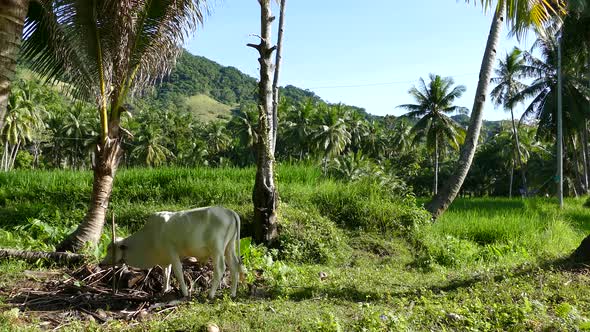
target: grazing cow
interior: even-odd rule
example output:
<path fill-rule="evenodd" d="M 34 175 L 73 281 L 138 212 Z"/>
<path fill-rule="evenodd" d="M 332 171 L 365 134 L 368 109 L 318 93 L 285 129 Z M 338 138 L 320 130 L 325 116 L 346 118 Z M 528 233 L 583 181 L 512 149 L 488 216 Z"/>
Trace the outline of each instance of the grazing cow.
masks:
<path fill-rule="evenodd" d="M 222 207 L 206 207 L 176 212 L 157 212 L 150 216 L 143 228 L 125 239 L 117 239 L 108 247 L 107 255 L 101 264 L 113 264 L 113 250 L 115 250 L 115 263 L 124 263 L 139 268 L 150 268 L 156 265 L 165 266 L 165 292 L 170 289 L 170 274 L 172 269 L 184 296 L 188 298 L 189 294 L 183 276 L 181 260 L 186 257 L 194 257 L 203 262 L 212 257 L 214 269 L 213 279 L 208 298 L 213 298 L 221 282 L 227 261 L 232 276 L 231 295 L 236 296 L 238 280 L 245 272 L 239 253 L 240 225 L 240 219 L 236 212 Z M 236 244 L 238 248 L 238 256 L 236 256 Z"/>

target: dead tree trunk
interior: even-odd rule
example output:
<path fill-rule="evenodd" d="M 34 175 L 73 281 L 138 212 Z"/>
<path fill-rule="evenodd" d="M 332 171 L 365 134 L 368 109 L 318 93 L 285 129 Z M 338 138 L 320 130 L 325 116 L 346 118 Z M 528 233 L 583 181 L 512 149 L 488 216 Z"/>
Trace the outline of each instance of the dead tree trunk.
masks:
<path fill-rule="evenodd" d="M 25 260 L 31 262 L 35 262 L 40 259 L 49 261 L 54 262 L 61 265 L 72 265 L 76 264 L 83 263 L 87 257 L 83 255 L 70 253 L 60 252 L 44 252 L 30 251 L 10 249 L 0 249 L 0 259 L 15 258 Z"/>
<path fill-rule="evenodd" d="M 274 154 L 276 143 L 278 94 L 278 70 L 280 65 L 282 44 L 285 0 L 281 0 L 281 7 L 279 25 L 279 36 L 278 45 L 272 45 L 272 23 L 275 18 L 271 14 L 271 0 L 259 0 L 261 11 L 261 32 L 259 44 L 248 44 L 248 46 L 255 48 L 259 54 L 260 74 L 258 103 L 259 117 L 259 139 L 256 145 L 257 157 L 257 169 L 253 193 L 255 240 L 260 243 L 272 244 L 278 236 L 277 223 L 277 214 L 278 194 L 275 183 L 274 172 L 275 163 Z M 276 68 L 273 64 L 272 55 L 276 49 Z"/>

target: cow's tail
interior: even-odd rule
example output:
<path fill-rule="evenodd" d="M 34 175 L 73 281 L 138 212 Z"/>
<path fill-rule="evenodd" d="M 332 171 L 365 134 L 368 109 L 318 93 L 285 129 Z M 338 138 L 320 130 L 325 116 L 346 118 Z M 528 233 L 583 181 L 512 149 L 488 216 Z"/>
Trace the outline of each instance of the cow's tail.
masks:
<path fill-rule="evenodd" d="M 241 253 L 240 236 L 240 225 L 241 223 L 239 215 L 234 211 L 233 214 L 234 214 L 234 218 L 236 225 L 236 233 L 235 237 L 236 237 L 235 241 L 236 241 L 238 255 L 237 255 L 239 266 L 240 280 L 243 280 L 247 271 L 243 264 Z"/>

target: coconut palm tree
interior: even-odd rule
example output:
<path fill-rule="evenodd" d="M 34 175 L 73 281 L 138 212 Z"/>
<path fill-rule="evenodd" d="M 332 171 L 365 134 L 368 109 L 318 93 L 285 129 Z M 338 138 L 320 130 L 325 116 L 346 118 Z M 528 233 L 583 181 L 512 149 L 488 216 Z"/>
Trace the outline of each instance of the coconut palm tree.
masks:
<path fill-rule="evenodd" d="M 525 84 L 518 80 L 524 76 L 523 71 L 525 65 L 525 61 L 522 55 L 522 51 L 515 47 L 510 53 L 507 53 L 504 59 L 500 59 L 498 67 L 495 71 L 497 77 L 492 78 L 492 83 L 497 84 L 495 88 L 491 91 L 492 100 L 496 106 L 503 106 L 506 110 L 510 111 L 513 132 L 512 136 L 515 141 L 513 145 L 516 149 L 516 155 L 514 159 L 521 172 L 523 191 L 525 196 L 527 193 L 527 185 L 525 171 L 522 162 L 519 139 L 517 128 L 515 121 L 513 108 L 516 100 L 514 98 L 518 93 L 526 88 Z M 511 173 L 513 168 L 512 166 Z"/>
<path fill-rule="evenodd" d="M 231 145 L 232 141 L 228 133 L 225 123 L 218 121 L 213 121 L 208 124 L 205 130 L 203 137 L 204 141 L 208 143 L 209 149 L 210 157 L 218 160 L 215 160 L 218 166 L 222 165 L 224 161 L 223 155 L 228 149 Z"/>
<path fill-rule="evenodd" d="M 115 174 L 123 153 L 121 142 L 126 136 L 127 131 L 121 127 L 121 116 L 127 113 L 125 103 L 132 93 L 149 85 L 171 69 L 186 34 L 194 29 L 203 18 L 203 0 L 180 0 L 176 1 L 160 0 L 143 1 L 119 0 L 97 0 L 93 1 L 73 0 L 40 0 L 44 10 L 30 12 L 25 29 L 23 48 L 21 53 L 32 69 L 51 80 L 63 82 L 73 97 L 96 103 L 100 124 L 100 141 L 96 148 L 93 189 L 88 212 L 79 227 L 57 247 L 58 251 L 68 250 L 79 251 L 87 241 L 95 245 L 101 235 Z"/>
<path fill-rule="evenodd" d="M 410 123 L 407 119 L 407 117 L 401 117 L 396 119 L 391 129 L 387 130 L 389 138 L 390 146 L 389 150 L 393 153 L 388 153 L 390 158 L 395 152 L 399 153 L 407 151 L 410 149 L 412 142 L 411 135 L 412 137 L 411 131 L 412 127 Z"/>
<path fill-rule="evenodd" d="M 4 152 L 2 158 L 2 167 L 5 172 L 13 168 L 16 156 L 19 150 L 27 141 L 31 141 L 33 137 L 33 132 L 41 130 L 44 125 L 43 118 L 46 110 L 40 105 L 35 95 L 34 88 L 27 84 L 24 84 L 24 88 L 13 87 L 12 91 L 9 97 L 7 112 L 2 132 L 2 139 L 4 143 Z"/>
<path fill-rule="evenodd" d="M 312 148 L 310 141 L 310 137 L 313 131 L 313 120 L 317 114 L 317 106 L 310 97 L 292 109 L 292 111 L 286 114 L 285 129 L 285 139 L 294 145 L 294 152 L 298 154 L 300 161 L 311 152 Z"/>
<path fill-rule="evenodd" d="M 557 93 L 557 38 L 554 33 L 539 37 L 533 46 L 540 53 L 541 59 L 526 51 L 524 57 L 526 65 L 523 69 L 524 75 L 535 80 L 530 85 L 513 96 L 513 100 L 533 99 L 523 112 L 523 118 L 534 118 L 538 120 L 537 137 L 545 139 L 551 139 L 556 131 Z M 564 125 L 565 131 L 572 134 L 581 128 L 587 116 L 588 102 L 590 95 L 588 90 L 589 80 L 584 74 L 584 59 L 576 52 L 571 53 L 565 52 L 563 57 L 562 66 Z"/>
<path fill-rule="evenodd" d="M 16 64 L 22 36 L 24 23 L 27 13 L 29 5 L 29 0 L 4 0 L 0 2 L 0 45 L 2 45 L 2 49 L 0 52 L 0 128 L 4 128 L 4 120 L 7 112 L 8 98 L 10 92 L 11 82 L 15 76 Z"/>
<path fill-rule="evenodd" d="M 70 165 L 75 168 L 82 168 L 84 164 L 84 159 L 89 156 L 87 153 L 93 150 L 92 145 L 88 144 L 89 139 L 91 141 L 98 136 L 98 125 L 93 117 L 94 113 L 94 109 L 89 109 L 88 105 L 78 102 L 71 106 L 62 118 L 62 124 L 59 133 L 64 142 L 63 146 L 68 152 L 69 157 L 71 161 Z"/>
<path fill-rule="evenodd" d="M 378 159 L 383 157 L 387 148 L 386 136 L 382 126 L 380 122 L 372 120 L 366 126 L 364 137 L 361 141 L 362 150 L 369 156 Z"/>
<path fill-rule="evenodd" d="M 503 130 L 496 134 L 491 138 L 492 144 L 496 145 L 499 150 L 498 152 L 501 159 L 505 161 L 510 170 L 509 181 L 509 197 L 512 198 L 513 186 L 513 176 L 514 170 L 517 165 L 525 164 L 529 157 L 530 153 L 530 148 L 532 144 L 531 140 L 526 138 L 530 138 L 530 135 L 526 135 L 528 133 L 525 129 L 525 139 L 523 142 L 514 138 L 515 133 L 513 129 L 509 130 Z M 516 146 L 517 143 L 520 146 Z"/>
<path fill-rule="evenodd" d="M 324 174 L 327 170 L 327 162 L 328 158 L 338 155 L 343 152 L 347 145 L 351 144 L 351 135 L 347 127 L 341 107 L 335 106 L 323 106 L 325 111 L 323 112 L 322 122 L 316 130 L 312 137 L 319 152 L 323 154 L 323 164 Z"/>
<path fill-rule="evenodd" d="M 494 14 L 480 70 L 478 86 L 476 90 L 474 103 L 464 145 L 463 144 L 457 166 L 438 194 L 426 205 L 426 209 L 431 213 L 434 219 L 441 215 L 453 201 L 459 192 L 473 160 L 476 151 L 483 119 L 483 111 L 489 84 L 491 80 L 493 66 L 500 39 L 502 25 L 505 21 L 516 35 L 523 35 L 528 27 L 535 26 L 542 32 L 544 24 L 556 16 L 566 14 L 561 0 L 499 0 L 495 2 L 488 0 L 474 0 L 482 5 L 485 10 L 494 9 Z M 473 1 L 466 0 L 467 4 Z"/>
<path fill-rule="evenodd" d="M 433 192 L 435 196 L 438 191 L 438 179 L 439 159 L 447 146 L 449 146 L 457 151 L 463 142 L 465 132 L 461 126 L 446 114 L 458 112 L 468 112 L 465 107 L 454 106 L 453 103 L 456 99 L 460 98 L 466 90 L 465 86 L 461 85 L 453 87 L 455 83 L 453 79 L 449 77 L 442 78 L 440 75 L 429 74 L 430 81 L 427 85 L 424 80 L 420 78 L 418 87 L 414 86 L 409 90 L 409 94 L 413 96 L 418 104 L 407 104 L 398 106 L 398 107 L 409 111 L 406 116 L 420 119 L 413 127 L 411 131 L 414 136 L 414 142 L 425 141 L 428 149 L 433 152 L 434 170 L 435 178 L 434 176 Z"/>
<path fill-rule="evenodd" d="M 160 128 L 156 128 L 152 125 L 144 125 L 140 131 L 135 140 L 134 148 L 132 150 L 131 155 L 142 163 L 149 167 L 155 167 L 163 165 L 169 158 L 173 158 L 174 154 L 165 146 L 164 137 Z"/>

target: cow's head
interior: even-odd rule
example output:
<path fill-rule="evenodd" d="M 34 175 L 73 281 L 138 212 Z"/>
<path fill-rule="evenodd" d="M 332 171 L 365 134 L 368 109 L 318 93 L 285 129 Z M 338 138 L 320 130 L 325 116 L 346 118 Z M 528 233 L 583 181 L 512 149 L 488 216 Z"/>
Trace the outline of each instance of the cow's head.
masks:
<path fill-rule="evenodd" d="M 122 238 L 117 238 L 112 242 L 108 246 L 106 255 L 104 259 L 100 263 L 100 265 L 109 265 L 125 263 L 125 260 L 127 247 Z"/>

